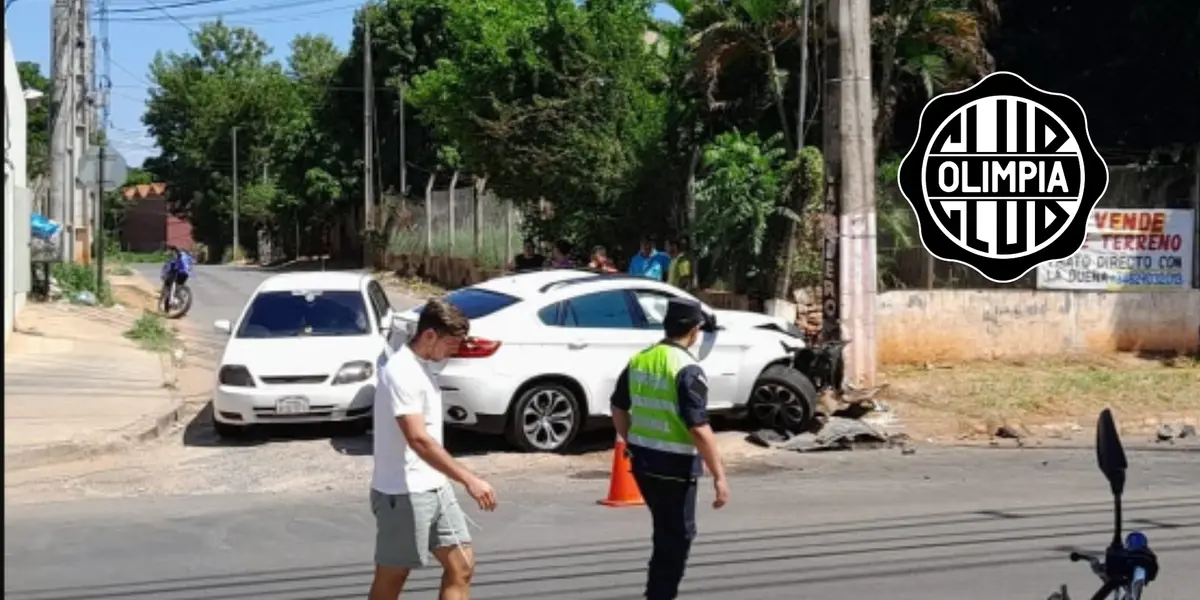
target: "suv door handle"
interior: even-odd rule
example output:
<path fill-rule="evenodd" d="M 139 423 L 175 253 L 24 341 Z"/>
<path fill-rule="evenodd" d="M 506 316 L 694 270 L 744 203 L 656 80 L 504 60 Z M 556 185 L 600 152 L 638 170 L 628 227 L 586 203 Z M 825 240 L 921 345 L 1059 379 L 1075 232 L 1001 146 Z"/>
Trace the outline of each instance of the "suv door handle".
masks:
<path fill-rule="evenodd" d="M 585 342 L 572 342 L 568 344 L 568 349 L 573 350 L 580 350 L 586 348 L 589 344 Z"/>

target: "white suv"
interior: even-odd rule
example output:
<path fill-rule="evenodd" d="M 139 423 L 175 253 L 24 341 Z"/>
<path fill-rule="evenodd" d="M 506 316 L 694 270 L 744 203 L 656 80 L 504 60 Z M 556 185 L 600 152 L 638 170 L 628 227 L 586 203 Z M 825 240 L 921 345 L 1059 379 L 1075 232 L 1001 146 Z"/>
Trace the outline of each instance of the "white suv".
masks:
<path fill-rule="evenodd" d="M 611 415 L 609 401 L 618 377 L 632 355 L 662 339 L 661 322 L 669 297 L 695 298 L 677 287 L 646 278 L 571 270 L 551 270 L 500 277 L 449 293 L 447 299 L 471 319 L 471 337 L 446 365 L 440 376 L 447 425 L 492 434 L 504 433 L 515 446 L 531 451 L 561 451 L 586 426 L 607 422 Z M 764 424 L 794 430 L 805 427 L 816 412 L 817 391 L 812 380 L 794 367 L 805 346 L 795 327 L 783 320 L 752 312 L 717 310 L 704 306 L 708 321 L 695 352 L 708 377 L 710 411 L 747 409 Z M 393 344 L 401 343 L 414 330 L 420 307 L 398 314 Z"/>

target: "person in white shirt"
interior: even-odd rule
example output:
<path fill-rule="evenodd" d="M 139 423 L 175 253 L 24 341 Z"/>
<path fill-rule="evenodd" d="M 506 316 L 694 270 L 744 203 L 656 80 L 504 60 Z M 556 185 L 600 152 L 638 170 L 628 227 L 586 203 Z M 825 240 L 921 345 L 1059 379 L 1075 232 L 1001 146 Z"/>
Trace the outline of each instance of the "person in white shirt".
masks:
<path fill-rule="evenodd" d="M 380 373 L 374 403 L 374 468 L 371 486 L 371 507 L 376 519 L 375 572 L 369 595 L 370 600 L 397 600 L 412 569 L 427 566 L 434 556 L 444 569 L 439 600 L 468 600 L 474 567 L 474 555 L 465 516 L 448 481 L 458 481 L 485 512 L 496 509 L 496 493 L 488 483 L 466 470 L 443 447 L 443 408 L 437 373 L 440 363 L 454 354 L 469 332 L 469 321 L 459 309 L 441 298 L 430 299 L 422 310 L 412 339 L 389 358 Z"/>

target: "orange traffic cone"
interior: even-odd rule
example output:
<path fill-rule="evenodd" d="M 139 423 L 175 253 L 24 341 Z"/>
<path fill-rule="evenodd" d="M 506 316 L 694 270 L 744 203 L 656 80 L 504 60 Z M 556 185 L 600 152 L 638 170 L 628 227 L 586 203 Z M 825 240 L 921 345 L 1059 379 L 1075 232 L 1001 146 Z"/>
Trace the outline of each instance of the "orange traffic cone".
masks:
<path fill-rule="evenodd" d="M 626 452 L 626 442 L 618 436 L 615 442 L 612 469 L 610 479 L 610 486 L 607 498 L 598 502 L 599 504 L 612 507 L 639 506 L 644 504 L 644 500 L 635 480 L 632 474 L 632 467 Z"/>

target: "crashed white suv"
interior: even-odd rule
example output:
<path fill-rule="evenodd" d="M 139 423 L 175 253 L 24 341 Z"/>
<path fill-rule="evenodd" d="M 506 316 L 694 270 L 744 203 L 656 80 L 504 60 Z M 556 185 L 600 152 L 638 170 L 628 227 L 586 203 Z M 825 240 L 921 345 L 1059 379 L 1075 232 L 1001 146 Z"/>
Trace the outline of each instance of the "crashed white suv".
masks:
<path fill-rule="evenodd" d="M 673 286 L 646 278 L 571 270 L 551 270 L 500 277 L 449 293 L 447 300 L 460 308 L 471 321 L 471 336 L 440 374 L 446 425 L 488 433 L 504 433 L 514 446 L 533 451 L 561 451 L 583 428 L 610 420 L 609 400 L 618 376 L 633 354 L 663 338 L 661 322 L 669 297 L 696 298 Z M 805 345 L 796 328 L 782 319 L 744 311 L 716 310 L 704 305 L 708 319 L 699 346 L 693 350 L 705 370 L 709 384 L 710 411 L 747 410 L 765 425 L 797 430 L 807 425 L 816 411 L 818 377 L 803 373 Z M 399 344 L 414 330 L 420 307 L 397 315 L 392 344 Z"/>

